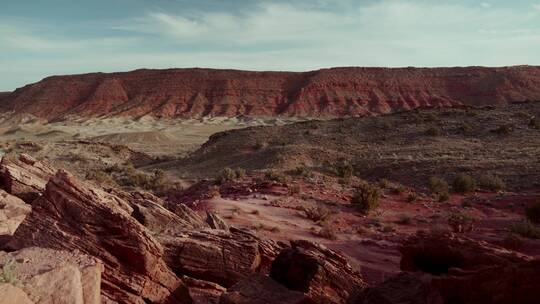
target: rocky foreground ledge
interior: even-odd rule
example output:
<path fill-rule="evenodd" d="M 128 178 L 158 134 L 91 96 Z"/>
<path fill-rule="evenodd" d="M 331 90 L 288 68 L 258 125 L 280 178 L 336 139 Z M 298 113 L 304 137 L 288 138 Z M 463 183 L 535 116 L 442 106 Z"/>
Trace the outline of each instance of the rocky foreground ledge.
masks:
<path fill-rule="evenodd" d="M 346 257 L 321 245 L 301 240 L 293 241 L 288 244 L 261 238 L 250 231 L 229 227 L 218 215 L 209 213 L 206 220 L 180 202 L 173 208 L 155 196 L 144 193 L 129 193 L 103 188 L 80 181 L 64 170 L 57 170 L 26 155 L 22 155 L 16 159 L 4 158 L 0 164 L 0 251 L 0 303 L 219 303 L 223 304 L 252 303 L 537 303 L 540 298 L 540 260 L 491 245 L 451 234 L 436 234 L 420 233 L 403 243 L 401 268 L 403 272 L 375 286 L 369 286 L 358 271 L 349 265 Z"/>

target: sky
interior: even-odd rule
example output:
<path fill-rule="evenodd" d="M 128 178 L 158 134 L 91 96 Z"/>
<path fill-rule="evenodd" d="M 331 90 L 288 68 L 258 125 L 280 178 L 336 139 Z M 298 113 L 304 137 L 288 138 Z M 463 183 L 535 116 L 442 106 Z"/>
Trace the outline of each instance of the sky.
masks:
<path fill-rule="evenodd" d="M 377 66 L 392 67 L 415 66 L 423 67 L 480 65 L 485 66 L 540 65 L 540 0 L 499 0 L 487 1 L 459 0 L 452 1 L 436 0 L 293 0 L 84 0 L 0 0 L 0 91 L 10 91 L 48 76 L 79 73 L 125 71 L 143 68 L 199 67 L 262 70 L 304 71 L 337 66 Z"/>

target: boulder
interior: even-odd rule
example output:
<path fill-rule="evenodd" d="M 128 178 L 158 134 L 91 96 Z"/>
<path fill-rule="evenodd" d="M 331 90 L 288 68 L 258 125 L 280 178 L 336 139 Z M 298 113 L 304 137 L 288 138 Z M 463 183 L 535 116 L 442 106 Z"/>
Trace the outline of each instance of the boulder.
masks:
<path fill-rule="evenodd" d="M 315 302 L 310 299 L 304 294 L 302 292 L 292 291 L 276 282 L 267 276 L 259 274 L 255 274 L 242 280 L 227 290 L 220 298 L 219 304 L 273 304 L 277 303 L 284 304 L 314 304 Z"/>
<path fill-rule="evenodd" d="M 9 239 L 14 233 L 20 224 L 31 211 L 31 206 L 27 204 L 20 199 L 0 189 L 0 249 L 4 243 L 8 241 Z"/>
<path fill-rule="evenodd" d="M 99 304 L 101 296 L 101 273 L 103 269 L 103 265 L 99 260 L 76 251 L 69 252 L 37 247 L 29 247 L 10 253 L 0 252 L 0 262 L 5 276 L 9 276 L 8 280 L 21 287 L 34 303 L 62 303 Z"/>
<path fill-rule="evenodd" d="M 44 189 L 50 177 L 55 174 L 55 169 L 47 164 L 38 161 L 32 157 L 26 154 L 20 154 L 17 158 L 5 156 L 0 162 L 0 188 L 3 188 L 7 192 L 20 198 L 26 202 L 30 203 L 37 198 Z"/>
<path fill-rule="evenodd" d="M 186 232 L 180 235 L 174 236 L 165 235 L 157 237 L 165 249 L 164 258 L 168 265 L 178 274 L 185 275 L 201 280 L 213 282 L 226 287 L 230 287 L 242 279 L 253 273 L 267 271 L 270 261 L 274 259 L 278 251 L 282 248 L 281 244 L 272 241 L 262 240 L 248 231 L 232 228 L 230 231 L 218 230 L 206 230 Z"/>
<path fill-rule="evenodd" d="M 112 300 L 123 303 L 143 303 L 147 301 L 154 303 L 190 303 L 191 300 L 183 283 L 167 266 L 162 259 L 163 251 L 162 246 L 154 240 L 147 229 L 131 216 L 129 204 L 117 197 L 92 186 L 78 181 L 70 173 L 60 170 L 49 181 L 42 196 L 33 202 L 32 211 L 20 225 L 7 247 L 16 250 L 27 247 L 36 246 L 72 251 L 77 250 L 88 255 L 99 258 L 104 264 L 105 269 L 102 278 L 102 294 L 106 300 Z"/>
<path fill-rule="evenodd" d="M 283 249 L 271 265 L 270 277 L 292 290 L 303 292 L 318 303 L 345 303 L 352 294 L 364 288 L 366 284 L 359 272 L 353 269 L 348 263 L 346 258 L 342 255 L 321 245 L 307 241 L 299 240 L 297 241 L 291 241 L 291 247 Z"/>
<path fill-rule="evenodd" d="M 4 283 L 0 283 L 0 304 L 35 304 L 29 298 L 27 294 L 21 289 L 17 287 L 10 284 Z"/>
<path fill-rule="evenodd" d="M 520 262 L 530 260 L 530 257 L 493 245 L 450 233 L 432 233 L 420 232 L 409 238 L 401 245 L 400 250 L 402 256 L 401 263 L 401 269 L 405 271 L 420 271 L 433 274 L 438 274 L 447 273 L 451 268 L 472 269 L 480 266 L 493 265 L 506 265 Z"/>

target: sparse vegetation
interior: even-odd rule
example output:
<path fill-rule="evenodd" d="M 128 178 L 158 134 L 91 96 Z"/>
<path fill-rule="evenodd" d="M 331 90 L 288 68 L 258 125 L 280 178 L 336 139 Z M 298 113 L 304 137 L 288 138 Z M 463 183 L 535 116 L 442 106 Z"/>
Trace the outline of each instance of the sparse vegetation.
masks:
<path fill-rule="evenodd" d="M 428 186 L 431 192 L 435 194 L 439 195 L 443 193 L 448 193 L 449 189 L 448 183 L 444 180 L 440 178 L 436 177 L 430 177 L 429 181 L 428 182 Z"/>
<path fill-rule="evenodd" d="M 433 126 L 429 128 L 426 131 L 426 135 L 431 136 L 440 136 L 441 134 L 441 133 L 440 129 L 437 128 Z"/>
<path fill-rule="evenodd" d="M 412 203 L 417 201 L 418 200 L 418 196 L 415 192 L 411 192 L 407 197 L 407 202 Z"/>
<path fill-rule="evenodd" d="M 380 188 L 383 189 L 385 189 L 389 187 L 390 183 L 391 182 L 387 179 L 383 178 L 384 179 L 380 179 L 378 183 Z"/>
<path fill-rule="evenodd" d="M 499 135 L 507 135 L 513 132 L 513 126 L 511 125 L 506 124 L 499 126 L 497 129 L 493 130 L 493 132 Z"/>
<path fill-rule="evenodd" d="M 337 235 L 335 230 L 331 223 L 325 222 L 321 228 L 318 233 L 319 236 L 330 240 L 335 240 L 337 239 Z"/>
<path fill-rule="evenodd" d="M 448 223 L 454 232 L 459 233 L 469 232 L 473 230 L 476 219 L 473 217 L 466 214 L 462 212 L 453 212 L 449 215 L 448 219 Z"/>
<path fill-rule="evenodd" d="M 15 264 L 12 260 L 3 265 L 2 269 L 0 273 L 0 283 L 7 283 L 16 286 L 20 286 L 21 284 L 16 274 Z"/>
<path fill-rule="evenodd" d="M 300 194 L 301 190 L 300 185 L 296 184 L 293 184 L 288 186 L 288 191 L 289 195 L 296 195 Z"/>
<path fill-rule="evenodd" d="M 378 207 L 380 195 L 380 190 L 376 187 L 367 183 L 363 183 L 356 189 L 354 194 L 351 200 L 351 203 L 356 206 L 362 213 L 367 214 L 372 210 Z"/>
<path fill-rule="evenodd" d="M 287 182 L 287 177 L 282 173 L 278 171 L 274 170 L 270 170 L 265 173 L 265 178 L 270 181 L 278 182 L 279 183 L 283 183 Z"/>
<path fill-rule="evenodd" d="M 302 208 L 305 214 L 306 218 L 307 218 L 315 222 L 321 222 L 327 220 L 331 214 L 331 211 L 327 208 L 323 206 L 304 206 Z"/>
<path fill-rule="evenodd" d="M 392 190 L 392 191 L 394 194 L 398 194 L 398 195 L 403 193 L 408 189 L 404 186 L 402 185 L 399 185 L 395 186 Z"/>
<path fill-rule="evenodd" d="M 305 166 L 300 166 L 293 170 L 292 174 L 300 176 L 309 177 L 313 176 L 313 173 L 311 169 Z"/>
<path fill-rule="evenodd" d="M 536 239 L 540 239 L 540 228 L 539 228 L 529 221 L 527 220 L 521 222 L 515 223 L 509 228 L 511 232 L 527 238 Z"/>
<path fill-rule="evenodd" d="M 446 202 L 450 199 L 450 195 L 449 192 L 444 192 L 439 194 L 438 193 L 437 201 L 443 203 L 441 202 Z"/>
<path fill-rule="evenodd" d="M 464 174 L 460 174 L 454 179 L 453 186 L 453 190 L 458 193 L 464 194 L 472 192 L 476 189 L 476 181 L 470 176 Z"/>
<path fill-rule="evenodd" d="M 479 178 L 478 183 L 479 187 L 483 189 L 495 192 L 498 191 L 504 190 L 506 186 L 503 180 L 500 178 L 496 176 L 492 175 L 484 175 Z"/>
<path fill-rule="evenodd" d="M 412 216 L 408 214 L 401 214 L 398 219 L 397 222 L 399 224 L 404 225 L 408 225 L 412 224 L 413 220 Z"/>
<path fill-rule="evenodd" d="M 540 129 L 540 119 L 536 118 L 535 116 L 534 118 L 530 118 L 532 119 L 530 120 L 528 126 L 533 129 Z"/>
<path fill-rule="evenodd" d="M 537 202 L 526 208 L 525 212 L 527 219 L 531 222 L 536 224 L 540 224 L 540 201 Z"/>
<path fill-rule="evenodd" d="M 245 178 L 246 174 L 246 173 L 245 169 L 241 168 L 236 168 L 238 169 L 234 170 L 228 167 L 225 167 L 221 172 L 217 178 L 218 183 L 223 183 L 236 181 L 236 180 Z"/>

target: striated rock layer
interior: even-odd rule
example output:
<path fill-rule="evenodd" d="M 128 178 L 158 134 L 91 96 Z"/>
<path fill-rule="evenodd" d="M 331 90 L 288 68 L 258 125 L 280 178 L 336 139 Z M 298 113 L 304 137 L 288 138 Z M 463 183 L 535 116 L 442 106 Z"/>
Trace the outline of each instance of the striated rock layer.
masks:
<path fill-rule="evenodd" d="M 138 116 L 149 115 L 167 118 L 213 116 L 274 116 L 329 117 L 359 115 L 371 113 L 385 113 L 424 106 L 481 105 L 496 105 L 529 100 L 540 100 L 540 67 L 518 66 L 498 68 L 470 67 L 458 68 L 337 68 L 300 73 L 288 72 L 254 72 L 231 70 L 193 69 L 145 70 L 110 74 L 98 73 L 79 75 L 49 77 L 37 83 L 25 86 L 8 95 L 2 95 L 0 110 L 31 114 L 48 120 L 63 118 L 70 115 L 87 116 Z"/>

